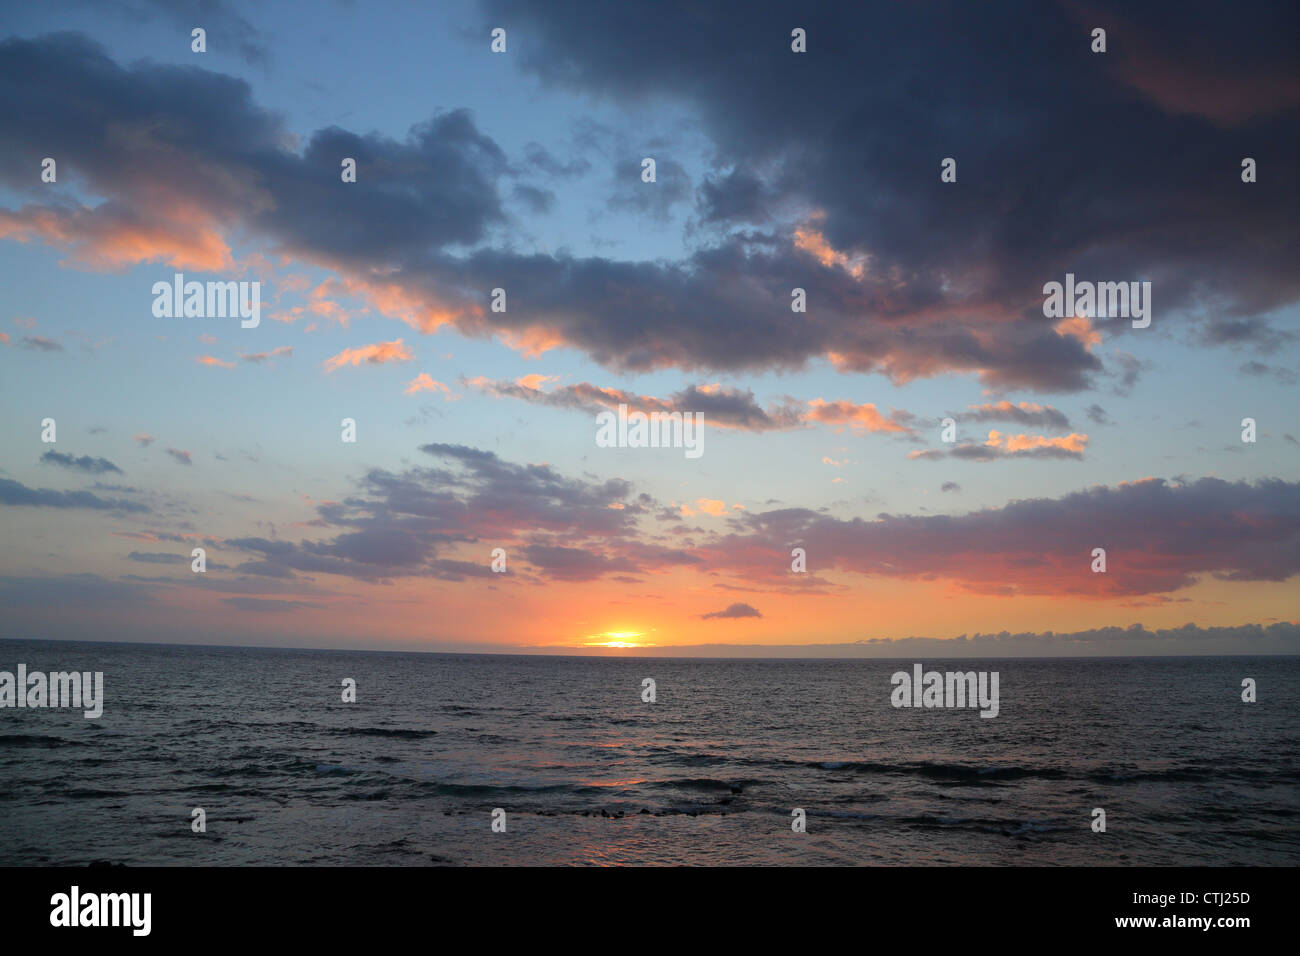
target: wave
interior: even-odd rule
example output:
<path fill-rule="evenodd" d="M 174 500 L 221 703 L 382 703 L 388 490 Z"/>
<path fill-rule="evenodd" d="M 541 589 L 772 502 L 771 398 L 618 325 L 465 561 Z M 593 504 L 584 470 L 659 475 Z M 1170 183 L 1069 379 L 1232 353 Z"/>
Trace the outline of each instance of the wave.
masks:
<path fill-rule="evenodd" d="M 891 764 L 869 761 L 814 761 L 803 764 L 807 767 L 825 770 L 901 775 L 915 775 L 933 779 L 975 783 L 1029 778 L 1052 779 L 1067 779 L 1070 775 L 1066 770 L 1054 767 L 986 766 L 921 761 L 910 763 Z"/>
<path fill-rule="evenodd" d="M 44 735 L 14 734 L 0 734 L 0 747 L 29 747 L 52 748 L 70 746 L 83 746 L 82 742 L 59 737 Z"/>

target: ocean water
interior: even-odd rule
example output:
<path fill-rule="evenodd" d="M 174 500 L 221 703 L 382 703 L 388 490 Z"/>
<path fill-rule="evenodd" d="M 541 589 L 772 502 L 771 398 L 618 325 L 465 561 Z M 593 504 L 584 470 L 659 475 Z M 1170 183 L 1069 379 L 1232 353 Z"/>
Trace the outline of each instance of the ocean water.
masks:
<path fill-rule="evenodd" d="M 104 671 L 106 705 L 98 721 L 71 710 L 0 709 L 0 864 L 359 865 L 688 864 L 697 865 L 1175 865 L 1296 865 L 1300 859 L 1300 658 L 924 661 L 929 670 L 998 670 L 1001 714 L 990 720 L 969 709 L 896 709 L 890 705 L 891 675 L 915 661 L 695 661 L 476 656 L 0 641 L 0 669 Z M 1242 678 L 1257 680 L 1259 702 L 1241 702 Z M 357 703 L 341 702 L 342 679 L 357 680 Z M 206 833 L 191 832 L 191 810 L 206 810 Z M 807 833 L 791 832 L 792 809 L 806 811 Z M 1092 832 L 1092 809 L 1106 810 L 1107 832 Z M 640 699 L 645 677 L 656 680 L 657 702 Z M 490 829 L 493 809 L 506 810 L 506 832 Z"/>

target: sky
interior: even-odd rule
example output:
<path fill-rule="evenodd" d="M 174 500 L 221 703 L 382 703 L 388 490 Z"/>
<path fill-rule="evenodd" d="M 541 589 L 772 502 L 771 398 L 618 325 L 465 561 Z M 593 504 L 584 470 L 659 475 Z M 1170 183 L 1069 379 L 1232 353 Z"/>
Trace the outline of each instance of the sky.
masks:
<path fill-rule="evenodd" d="M 1296 158 L 1300 87 L 1295 4 L 1146 3 L 852 4 L 513 2 L 263 4 L 116 0 L 4 6 L 0 35 L 0 637 L 492 652 L 820 656 L 934 654 L 1300 653 L 1300 428 L 1295 419 L 1300 339 Z M 598 445 L 597 415 L 619 409 L 703 415 L 703 451 Z M 154 283 L 260 282 L 261 319 L 155 314 Z M 1150 324 L 1077 307 L 1049 316 L 1044 287 L 1067 277 L 1147 289 Z"/>

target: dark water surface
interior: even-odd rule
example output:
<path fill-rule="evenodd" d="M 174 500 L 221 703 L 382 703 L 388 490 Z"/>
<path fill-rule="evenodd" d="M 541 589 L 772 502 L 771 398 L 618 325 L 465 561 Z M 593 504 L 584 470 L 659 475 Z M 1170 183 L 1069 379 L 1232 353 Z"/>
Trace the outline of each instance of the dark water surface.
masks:
<path fill-rule="evenodd" d="M 914 661 L 684 661 L 406 654 L 0 641 L 0 669 L 104 671 L 106 704 L 98 721 L 71 710 L 0 709 L 0 864 L 83 864 L 100 859 L 131 864 L 829 864 L 1296 865 L 1300 855 L 1300 659 L 1283 657 L 922 662 L 939 670 L 998 670 L 1001 714 L 984 720 L 976 710 L 894 709 L 890 676 Z M 1243 677 L 1257 680 L 1259 703 L 1241 702 Z M 341 702 L 341 680 L 356 679 L 358 703 Z M 807 811 L 807 833 L 791 832 L 791 809 Z M 194 807 L 207 811 L 207 833 L 190 832 Z M 1106 809 L 1107 833 L 1090 830 L 1094 807 Z M 506 810 L 507 832 L 490 831 L 491 810 Z M 657 681 L 657 702 L 640 699 L 645 676 Z"/>

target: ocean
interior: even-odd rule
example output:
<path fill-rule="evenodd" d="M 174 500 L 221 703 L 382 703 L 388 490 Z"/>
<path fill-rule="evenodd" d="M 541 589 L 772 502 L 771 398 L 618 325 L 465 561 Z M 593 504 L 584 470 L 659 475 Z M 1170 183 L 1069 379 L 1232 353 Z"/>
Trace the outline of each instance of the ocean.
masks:
<path fill-rule="evenodd" d="M 98 720 L 71 709 L 0 709 L 0 864 L 9 865 L 552 865 L 1294 865 L 1300 862 L 1300 659 L 1271 657 L 848 661 L 611 659 L 393 653 L 18 641 L 0 641 L 0 671 L 103 671 L 105 703 Z M 1001 703 L 995 719 L 968 708 L 895 708 L 890 676 L 916 663 L 938 671 L 998 671 Z M 1242 702 L 1242 679 L 1257 683 L 1258 702 Z M 343 680 L 356 681 L 356 703 L 342 702 Z M 792 830 L 795 809 L 804 810 L 806 833 Z M 655 701 L 643 701 L 644 679 L 655 681 Z M 1106 832 L 1093 832 L 1097 808 L 1105 811 Z M 194 809 L 203 808 L 205 832 L 193 830 Z M 497 809 L 504 811 L 504 833 L 492 829 Z"/>

